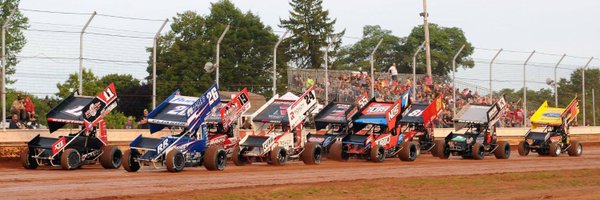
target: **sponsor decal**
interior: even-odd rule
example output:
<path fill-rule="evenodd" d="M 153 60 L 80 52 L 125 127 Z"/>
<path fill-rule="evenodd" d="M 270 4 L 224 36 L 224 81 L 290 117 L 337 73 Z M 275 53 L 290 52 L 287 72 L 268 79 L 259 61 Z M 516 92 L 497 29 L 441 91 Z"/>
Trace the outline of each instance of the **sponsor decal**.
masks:
<path fill-rule="evenodd" d="M 211 139 L 210 138 L 209 145 L 220 144 L 224 144 L 226 140 L 227 136 L 225 135 L 222 135 L 214 137 Z"/>
<path fill-rule="evenodd" d="M 561 114 L 559 113 L 543 113 L 543 116 L 546 117 L 557 118 L 561 117 Z"/>
<path fill-rule="evenodd" d="M 63 135 L 63 137 L 60 137 L 57 141 L 53 143 L 51 147 L 52 147 L 52 151 L 53 155 L 55 155 L 59 152 L 65 147 L 66 143 L 66 139 Z"/>
<path fill-rule="evenodd" d="M 161 154 L 169 145 L 169 140 L 170 139 L 166 138 L 157 146 L 157 154 Z"/>
<path fill-rule="evenodd" d="M 197 97 L 181 96 L 177 96 L 175 97 L 168 102 L 171 104 L 189 105 L 191 105 L 199 99 Z"/>
<path fill-rule="evenodd" d="M 76 117 L 81 116 L 82 112 L 82 109 L 86 106 L 80 105 L 79 105 L 75 107 L 70 109 L 64 110 L 63 112 L 69 115 Z"/>
<path fill-rule="evenodd" d="M 375 143 L 375 144 L 383 146 L 387 145 L 390 141 L 391 137 L 389 134 L 387 135 L 382 138 L 376 140 Z"/>
<path fill-rule="evenodd" d="M 422 115 L 423 111 L 424 110 L 417 109 L 412 110 L 408 115 L 407 113 L 407 116 L 412 117 L 418 117 Z"/>
<path fill-rule="evenodd" d="M 315 107 L 317 103 L 316 94 L 315 96 L 314 86 L 308 90 L 295 102 L 288 109 L 287 107 L 288 116 L 290 123 L 290 127 L 295 127 L 299 125 L 306 118 L 305 114 Z"/>

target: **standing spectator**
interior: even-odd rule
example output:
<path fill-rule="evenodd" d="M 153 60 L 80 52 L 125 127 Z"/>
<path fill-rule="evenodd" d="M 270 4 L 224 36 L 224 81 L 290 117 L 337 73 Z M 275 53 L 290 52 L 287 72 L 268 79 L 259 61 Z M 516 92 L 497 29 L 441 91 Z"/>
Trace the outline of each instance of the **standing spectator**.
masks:
<path fill-rule="evenodd" d="M 397 81 L 398 73 L 397 68 L 397 64 L 395 63 L 393 63 L 392 66 L 389 67 L 388 72 L 389 74 L 390 72 L 393 81 Z"/>
<path fill-rule="evenodd" d="M 523 120 L 524 116 L 522 111 L 521 109 L 517 107 L 514 111 L 514 114 L 513 114 L 515 121 L 514 119 L 513 126 L 516 127 L 521 127 Z"/>
<path fill-rule="evenodd" d="M 26 117 L 27 113 L 25 109 L 24 102 L 23 98 L 20 96 L 18 96 L 17 100 L 13 101 L 11 108 L 11 114 L 16 115 L 17 115 L 18 119 L 21 120 L 26 119 Z"/>
<path fill-rule="evenodd" d="M 314 85 L 315 83 L 314 78 L 313 80 L 311 76 L 308 76 L 306 82 L 305 86 L 307 87 L 304 89 L 308 89 Z"/>
<path fill-rule="evenodd" d="M 27 119 L 30 119 L 35 118 L 35 106 L 29 96 L 27 96 L 24 101 L 24 108 L 27 113 Z"/>
<path fill-rule="evenodd" d="M 148 109 L 144 109 L 143 113 L 143 117 L 142 118 L 138 123 L 138 128 L 141 129 L 148 129 L 148 118 L 147 120 L 148 113 Z"/>
<path fill-rule="evenodd" d="M 19 117 L 17 114 L 13 114 L 11 120 L 9 124 L 9 129 L 23 129 L 26 127 L 20 122 Z"/>

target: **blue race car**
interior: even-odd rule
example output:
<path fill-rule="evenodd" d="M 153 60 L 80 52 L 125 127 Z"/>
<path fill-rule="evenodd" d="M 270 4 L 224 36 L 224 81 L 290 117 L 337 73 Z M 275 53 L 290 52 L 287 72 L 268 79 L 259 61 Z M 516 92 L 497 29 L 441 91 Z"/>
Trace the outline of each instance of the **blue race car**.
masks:
<path fill-rule="evenodd" d="M 206 126 L 204 123 L 206 116 L 221 102 L 216 84 L 208 89 L 200 98 L 179 95 L 179 91 L 176 91 L 152 111 L 148 115 L 148 121 L 151 134 L 160 131 L 167 127 L 179 127 L 183 130 L 178 134 L 160 138 L 150 138 L 139 136 L 130 144 L 130 149 L 125 151 L 123 157 L 123 168 L 129 172 L 135 172 L 139 170 L 141 166 L 153 166 L 157 168 L 164 165 L 169 172 L 178 172 L 183 170 L 185 166 L 196 166 L 203 165 L 209 170 L 223 170 L 226 164 L 227 154 L 220 145 L 209 145 L 208 141 Z"/>

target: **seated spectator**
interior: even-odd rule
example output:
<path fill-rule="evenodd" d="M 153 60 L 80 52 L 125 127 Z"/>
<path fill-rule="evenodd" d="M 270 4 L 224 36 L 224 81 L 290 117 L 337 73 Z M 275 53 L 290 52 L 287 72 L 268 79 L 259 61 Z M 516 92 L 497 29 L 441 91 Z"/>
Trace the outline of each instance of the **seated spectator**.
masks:
<path fill-rule="evenodd" d="M 11 120 L 9 124 L 9 129 L 24 129 L 25 127 L 21 121 L 20 121 L 18 116 L 17 114 L 13 114 Z"/>
<path fill-rule="evenodd" d="M 133 121 L 132 117 L 128 117 L 126 124 L 124 126 L 125 129 L 132 129 L 134 128 Z"/>

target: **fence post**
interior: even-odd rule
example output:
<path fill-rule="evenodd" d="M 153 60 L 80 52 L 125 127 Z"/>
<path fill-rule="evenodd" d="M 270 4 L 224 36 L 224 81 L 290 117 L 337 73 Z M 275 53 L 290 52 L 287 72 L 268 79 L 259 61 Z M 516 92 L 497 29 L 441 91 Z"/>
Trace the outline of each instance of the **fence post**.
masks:
<path fill-rule="evenodd" d="M 415 52 L 413 56 L 413 81 L 412 85 L 413 83 L 412 89 L 413 87 L 412 96 L 416 103 L 416 57 L 421 50 L 424 46 L 425 44 L 425 40 L 418 48 Z"/>
<path fill-rule="evenodd" d="M 593 117 L 593 126 L 596 126 L 596 116 L 595 105 L 596 107 L 595 100 L 595 93 L 593 88 L 592 91 L 592 101 Z"/>
<path fill-rule="evenodd" d="M 153 40 L 153 62 L 152 81 L 152 108 L 154 109 L 156 106 L 156 78 L 157 58 L 157 44 L 158 36 L 159 38 L 161 32 L 169 20 L 167 18 L 160 27 L 158 31 L 157 31 Z"/>
<path fill-rule="evenodd" d="M 492 77 L 492 67 L 495 60 L 503 50 L 502 47 L 495 55 L 490 62 L 489 75 L 489 97 L 491 102 L 493 98 L 493 94 Z"/>
<path fill-rule="evenodd" d="M 587 126 L 586 119 L 586 101 L 585 84 L 585 70 L 586 70 L 588 66 L 594 58 L 595 57 L 591 57 L 590 59 L 583 68 L 582 71 L 582 92 L 583 110 L 583 126 Z"/>
<path fill-rule="evenodd" d="M 273 77 L 272 75 L 273 87 L 272 89 L 273 93 L 273 98 L 276 94 L 276 83 L 277 79 L 276 72 L 276 62 L 277 52 L 277 48 L 282 41 L 286 36 L 288 34 L 289 30 L 286 30 L 286 31 L 279 39 L 276 43 L 273 49 Z M 289 73 L 288 76 L 289 78 Z"/>
<path fill-rule="evenodd" d="M 523 112 L 524 116 L 523 121 L 523 126 L 527 126 L 527 124 L 526 122 L 528 118 L 527 107 L 527 94 L 526 75 L 526 68 L 527 64 L 531 58 L 535 53 L 535 50 L 533 50 L 524 63 L 523 72 L 523 100 L 524 98 L 523 107 Z"/>
<path fill-rule="evenodd" d="M 79 92 L 82 96 L 83 94 L 83 50 L 83 36 L 85 32 L 85 31 L 97 13 L 98 12 L 94 11 L 82 29 L 82 30 L 80 33 L 80 46 L 79 65 L 79 72 L 78 76 L 79 86 Z"/>
<path fill-rule="evenodd" d="M 456 60 L 459 55 L 462 51 L 464 49 L 465 45 L 463 44 L 458 51 L 454 56 L 452 62 L 452 81 L 453 99 L 453 116 L 456 116 L 456 97 L 455 80 Z"/>
<path fill-rule="evenodd" d="M 557 84 L 558 86 L 557 77 L 557 69 L 560 64 L 562 61 L 566 56 L 564 53 L 557 63 L 554 68 L 554 84 L 555 102 L 555 106 L 558 107 L 558 95 Z"/>
<path fill-rule="evenodd" d="M 2 83 L 1 95 L 2 101 L 2 123 L 3 131 L 6 131 L 6 77 L 6 37 L 5 37 L 7 29 L 17 8 L 18 7 L 16 7 L 12 9 L 10 14 L 6 19 L 2 27 L 1 34 L 2 52 L 1 57 Z"/>
<path fill-rule="evenodd" d="M 370 56 L 371 72 L 371 97 L 375 97 L 374 88 L 374 82 L 375 84 L 374 77 L 374 55 L 376 51 L 379 47 L 381 44 L 383 40 L 383 38 L 381 38 L 373 50 Z"/>

